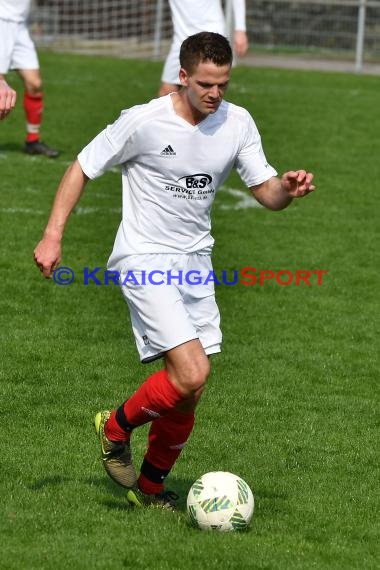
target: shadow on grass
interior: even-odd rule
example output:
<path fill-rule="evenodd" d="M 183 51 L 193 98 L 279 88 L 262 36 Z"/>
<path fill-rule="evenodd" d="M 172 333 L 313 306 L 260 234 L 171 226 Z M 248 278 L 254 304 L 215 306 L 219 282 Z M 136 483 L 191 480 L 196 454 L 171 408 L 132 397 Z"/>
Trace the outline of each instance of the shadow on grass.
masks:
<path fill-rule="evenodd" d="M 45 477 L 38 480 L 34 483 L 29 486 L 29 489 L 33 491 L 38 491 L 46 487 L 51 487 L 60 486 L 72 480 L 70 477 L 59 475 L 52 475 L 54 476 Z"/>
<path fill-rule="evenodd" d="M 15 152 L 19 154 L 23 154 L 24 155 L 22 148 L 23 148 L 23 142 L 24 141 L 20 140 L 20 143 L 10 143 L 0 144 L 0 153 Z"/>
<path fill-rule="evenodd" d="M 109 497 L 100 500 L 99 503 L 111 509 L 118 510 L 123 510 L 128 507 L 125 497 L 126 491 L 122 486 L 118 485 L 105 475 L 104 477 L 90 478 L 83 479 L 82 482 L 89 486 L 98 488 L 104 491 Z M 186 505 L 187 495 L 191 486 L 195 482 L 187 478 L 181 478 L 171 477 L 168 482 L 166 488 L 178 494 L 179 498 L 177 504 L 179 511 L 185 512 L 187 507 Z M 28 487 L 32 491 L 39 491 L 48 487 L 57 487 L 74 482 L 73 478 L 61 475 L 52 475 L 37 480 Z M 286 501 L 288 498 L 287 494 L 276 492 L 270 489 L 263 488 L 255 492 L 255 501 L 266 500 L 274 504 L 280 502 Z"/>
<path fill-rule="evenodd" d="M 125 489 L 122 487 L 114 483 L 106 477 L 105 478 L 89 479 L 85 482 L 92 486 L 96 486 L 113 495 L 114 499 L 109 498 L 100 502 L 110 508 L 117 509 L 125 508 Z M 191 479 L 178 479 L 174 477 L 171 478 L 166 487 L 168 490 L 173 491 L 179 495 L 179 498 L 177 503 L 179 511 L 186 511 L 186 501 L 188 492 L 193 482 Z M 119 503 L 120 499 L 124 503 Z"/>

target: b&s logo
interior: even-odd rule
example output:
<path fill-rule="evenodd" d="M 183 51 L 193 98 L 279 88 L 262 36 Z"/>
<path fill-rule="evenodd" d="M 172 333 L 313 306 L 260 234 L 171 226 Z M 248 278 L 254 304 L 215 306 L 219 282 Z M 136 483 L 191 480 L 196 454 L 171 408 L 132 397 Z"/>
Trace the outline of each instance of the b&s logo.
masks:
<path fill-rule="evenodd" d="M 206 187 L 206 185 L 211 184 L 213 178 L 209 175 L 204 173 L 197 174 L 191 175 L 181 177 L 178 181 L 179 184 L 183 180 L 187 188 L 191 188 L 195 189 L 200 187 L 201 189 Z"/>
<path fill-rule="evenodd" d="M 178 179 L 176 183 L 172 185 L 168 184 L 165 186 L 165 190 L 171 193 L 173 198 L 183 198 L 189 200 L 206 200 L 210 197 L 214 197 L 215 191 L 211 184 L 212 182 L 212 178 L 209 174 L 201 173 L 196 173 L 198 174 L 187 175 Z"/>

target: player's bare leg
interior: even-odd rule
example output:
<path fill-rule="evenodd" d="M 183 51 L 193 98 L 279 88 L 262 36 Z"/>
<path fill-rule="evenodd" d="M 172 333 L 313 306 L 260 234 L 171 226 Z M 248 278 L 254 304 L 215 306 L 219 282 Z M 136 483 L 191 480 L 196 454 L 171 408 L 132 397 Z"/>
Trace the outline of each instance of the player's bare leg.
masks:
<path fill-rule="evenodd" d="M 165 355 L 165 362 L 169 377 L 171 381 L 186 398 L 176 407 L 180 407 L 185 411 L 186 407 L 189 412 L 194 409 L 204 388 L 207 379 L 210 373 L 210 365 L 209 360 L 199 340 L 195 339 L 179 346 L 169 351 Z"/>

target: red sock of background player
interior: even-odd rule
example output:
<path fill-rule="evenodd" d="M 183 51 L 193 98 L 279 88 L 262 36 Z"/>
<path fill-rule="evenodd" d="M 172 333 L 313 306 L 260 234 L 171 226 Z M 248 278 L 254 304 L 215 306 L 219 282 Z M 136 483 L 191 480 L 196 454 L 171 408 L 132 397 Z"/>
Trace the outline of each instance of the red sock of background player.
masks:
<path fill-rule="evenodd" d="M 105 425 L 105 433 L 107 438 L 112 441 L 124 441 L 129 439 L 130 433 L 134 428 L 149 422 L 164 415 L 175 407 L 178 403 L 184 399 L 183 396 L 169 379 L 166 370 L 162 370 L 150 376 L 146 380 L 134 394 L 116 410 L 112 413 L 110 418 Z"/>
<path fill-rule="evenodd" d="M 39 93 L 35 95 L 31 95 L 26 92 L 24 94 L 24 101 L 23 101 L 26 118 L 26 125 L 27 131 L 26 142 L 33 142 L 39 140 L 39 133 L 42 119 L 43 105 L 43 93 Z"/>
<path fill-rule="evenodd" d="M 138 480 L 138 486 L 143 493 L 150 494 L 157 494 L 163 491 L 164 487 L 164 480 L 172 468 L 186 443 L 192 431 L 194 424 L 194 412 L 190 413 L 185 413 L 175 410 L 171 410 L 164 416 L 153 421 L 150 429 L 148 443 L 148 448 L 141 467 L 141 473 Z"/>

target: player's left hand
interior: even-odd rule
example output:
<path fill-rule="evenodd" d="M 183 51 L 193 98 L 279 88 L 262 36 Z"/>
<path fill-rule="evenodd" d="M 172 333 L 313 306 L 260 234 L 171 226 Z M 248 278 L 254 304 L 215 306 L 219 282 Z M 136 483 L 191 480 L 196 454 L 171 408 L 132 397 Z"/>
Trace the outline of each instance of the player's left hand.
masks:
<path fill-rule="evenodd" d="M 234 34 L 234 50 L 236 54 L 238 57 L 242 57 L 246 55 L 249 46 L 248 39 L 247 35 L 245 31 L 240 31 L 236 30 Z"/>
<path fill-rule="evenodd" d="M 302 197 L 314 191 L 316 187 L 312 184 L 313 178 L 313 174 L 305 171 L 306 170 L 300 170 L 296 171 L 289 171 L 284 174 L 281 179 L 282 186 L 285 189 L 289 196 L 293 198 Z"/>

